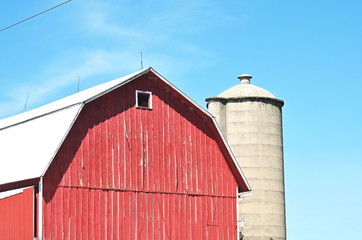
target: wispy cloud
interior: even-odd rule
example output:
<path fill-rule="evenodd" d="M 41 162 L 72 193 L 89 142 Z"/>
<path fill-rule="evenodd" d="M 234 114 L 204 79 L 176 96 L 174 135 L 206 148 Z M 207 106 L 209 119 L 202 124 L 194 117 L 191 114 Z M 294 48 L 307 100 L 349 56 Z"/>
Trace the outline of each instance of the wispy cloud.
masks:
<path fill-rule="evenodd" d="M 114 72 L 118 71 L 123 72 L 131 72 L 135 70 L 132 65 L 131 56 L 126 52 L 117 52 L 115 53 L 109 52 L 100 51 L 88 52 L 84 52 L 76 56 L 69 53 L 55 60 L 45 68 L 47 69 L 27 81 L 33 84 L 14 84 L 12 88 L 7 90 L 7 92 L 2 94 L 9 100 L 5 102 L 0 102 L 0 116 L 5 117 L 20 112 L 24 110 L 25 103 L 29 88 L 31 86 L 29 97 L 27 104 L 27 110 L 37 106 L 64 96 L 59 93 L 69 86 L 74 86 L 73 91 L 65 90 L 65 94 L 68 95 L 72 94 L 76 89 L 77 78 L 79 75 L 83 79 L 88 79 L 106 73 Z M 113 64 L 119 59 L 125 59 L 129 60 L 121 63 L 118 61 L 119 65 Z M 100 79 L 100 82 L 103 82 L 112 79 Z M 81 82 L 85 85 L 92 85 Z M 68 59 L 74 59 L 71 61 Z"/>
<path fill-rule="evenodd" d="M 192 44 L 189 38 L 193 39 L 195 32 L 202 36 L 202 32 L 226 22 L 227 16 L 212 9 L 205 7 L 209 3 L 205 1 L 178 1 L 170 3 L 165 3 L 162 1 L 153 1 L 154 6 L 153 10 L 147 11 L 143 8 L 140 11 L 137 6 L 130 5 L 126 6 L 113 6 L 106 2 L 92 1 L 92 4 L 87 5 L 87 10 L 82 17 L 85 28 L 95 36 L 110 40 L 114 46 L 103 50 L 108 51 L 126 51 L 134 55 L 143 50 L 145 58 L 152 61 L 150 65 L 155 66 L 162 62 L 164 67 L 172 61 L 174 72 L 181 66 L 187 67 L 191 70 L 198 66 L 207 64 L 213 62 L 213 51 L 205 49 L 200 45 Z"/>
<path fill-rule="evenodd" d="M 71 31 L 81 31 L 83 43 L 78 39 L 62 48 L 62 52 L 52 53 L 43 65 L 42 71 L 32 77 L 26 82 L 31 82 L 31 90 L 27 108 L 32 108 L 61 97 L 60 91 L 71 93 L 70 88 L 76 89 L 77 76 L 81 76 L 82 81 L 92 79 L 97 76 L 104 82 L 112 79 L 103 79 L 103 77 L 118 73 L 123 74 L 138 70 L 140 61 L 140 51 L 144 52 L 145 67 L 151 65 L 167 76 L 171 71 L 173 75 L 186 71 L 191 71 L 198 67 L 213 63 L 214 53 L 210 50 L 205 50 L 202 46 L 191 44 L 188 38 L 192 38 L 194 33 L 206 31 L 210 28 L 219 26 L 228 19 L 225 15 L 207 7 L 208 1 L 181 1 L 173 3 L 165 3 L 161 1 L 155 1 L 152 10 L 148 11 L 148 8 L 131 2 L 125 2 L 121 4 L 117 1 L 106 1 L 91 0 L 84 2 L 79 2 L 77 12 L 72 18 L 76 20 L 65 35 L 80 34 Z M 9 101 L 0 103 L 0 116 L 7 116 L 22 111 L 24 106 L 27 92 L 30 84 L 19 84 L 8 90 L 6 96 Z M 87 84 L 81 83 L 85 86 L 91 86 L 91 83 Z M 141 4 L 151 4 L 145 2 Z"/>
<path fill-rule="evenodd" d="M 83 26 L 91 33 L 98 36 L 107 37 L 132 39 L 145 37 L 145 35 L 142 31 L 126 26 L 126 22 L 119 21 L 114 23 L 111 22 L 111 16 L 115 14 L 114 11 L 115 9 L 111 8 L 108 4 L 99 2 L 93 1 L 93 4 L 87 4 L 83 10 L 81 17 Z"/>

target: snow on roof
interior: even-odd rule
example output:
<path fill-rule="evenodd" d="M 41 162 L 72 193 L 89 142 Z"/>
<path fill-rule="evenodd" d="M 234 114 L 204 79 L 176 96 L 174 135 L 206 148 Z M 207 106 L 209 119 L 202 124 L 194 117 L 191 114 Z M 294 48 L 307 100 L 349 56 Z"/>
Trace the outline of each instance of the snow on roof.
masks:
<path fill-rule="evenodd" d="M 2 184 L 40 177 L 43 176 L 47 168 L 53 159 L 68 133 L 85 103 L 89 102 L 133 80 L 140 76 L 149 72 L 153 73 L 211 119 L 218 131 L 231 157 L 238 172 L 250 191 L 250 187 L 238 164 L 236 159 L 222 134 L 213 116 L 164 78 L 152 68 L 148 68 L 111 81 L 110 81 L 72 95 L 30 111 L 0 120 L 0 167 L 0 185 Z"/>

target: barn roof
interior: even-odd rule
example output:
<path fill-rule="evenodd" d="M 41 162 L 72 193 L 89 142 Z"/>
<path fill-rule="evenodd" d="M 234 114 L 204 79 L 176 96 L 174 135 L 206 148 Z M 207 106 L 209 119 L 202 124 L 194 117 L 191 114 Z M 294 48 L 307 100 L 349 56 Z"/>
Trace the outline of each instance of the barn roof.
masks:
<path fill-rule="evenodd" d="M 230 158 L 233 172 L 239 184 L 244 186 L 242 190 L 250 190 L 250 187 L 229 147 L 218 126 L 214 117 L 173 85 L 152 68 L 148 68 L 77 93 L 30 111 L 0 120 L 0 164 L 7 167 L 0 167 L 0 185 L 29 179 L 42 177 L 53 159 L 83 107 L 87 103 L 147 73 L 151 73 L 157 76 L 160 80 L 193 105 L 198 112 L 211 120 L 221 140 L 223 146 Z"/>

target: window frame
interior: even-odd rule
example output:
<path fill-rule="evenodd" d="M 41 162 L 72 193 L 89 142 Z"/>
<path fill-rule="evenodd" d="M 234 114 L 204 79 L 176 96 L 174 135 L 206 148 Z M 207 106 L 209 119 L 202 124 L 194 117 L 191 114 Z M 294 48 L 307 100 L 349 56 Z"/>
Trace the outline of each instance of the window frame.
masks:
<path fill-rule="evenodd" d="M 136 90 L 135 92 L 136 108 L 144 109 L 148 109 L 151 110 L 152 108 L 152 92 L 148 91 L 140 90 Z M 139 105 L 139 95 L 148 95 L 148 107 Z"/>

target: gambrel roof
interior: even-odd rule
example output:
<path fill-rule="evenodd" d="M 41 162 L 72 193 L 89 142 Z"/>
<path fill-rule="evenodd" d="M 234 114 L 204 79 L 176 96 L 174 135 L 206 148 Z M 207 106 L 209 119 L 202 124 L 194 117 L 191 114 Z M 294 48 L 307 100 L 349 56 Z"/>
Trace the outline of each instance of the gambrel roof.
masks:
<path fill-rule="evenodd" d="M 148 68 L 131 74 L 77 93 L 33 110 L 16 115 L 12 117 L 0 120 L 0 185 L 13 182 L 42 177 L 55 156 L 82 109 L 85 104 L 143 75 L 148 74 L 154 76 L 179 96 L 189 103 L 198 113 L 211 120 L 217 133 L 219 145 L 227 156 L 228 163 L 239 185 L 240 190 L 247 191 L 251 189 L 249 185 L 219 128 L 214 117 L 173 85 L 152 68 Z"/>

